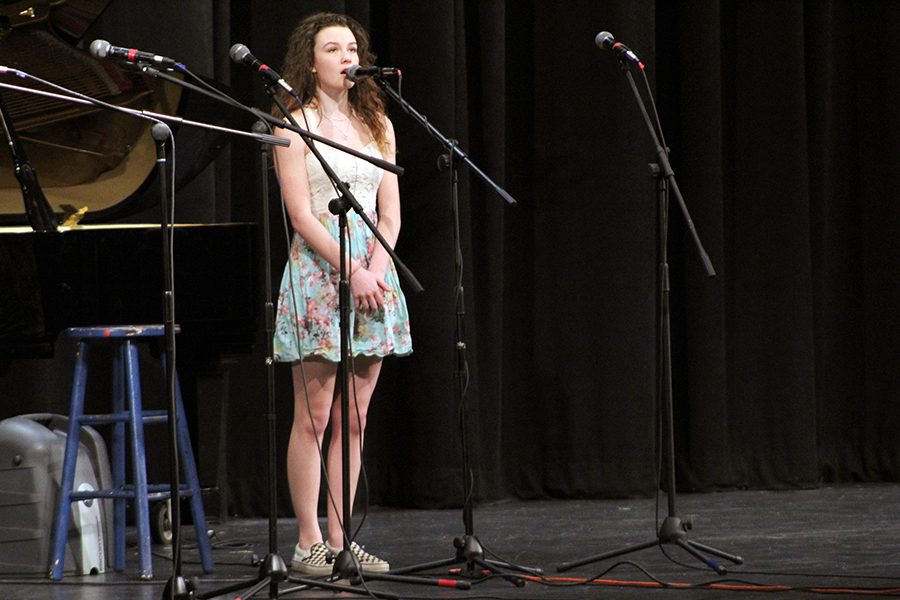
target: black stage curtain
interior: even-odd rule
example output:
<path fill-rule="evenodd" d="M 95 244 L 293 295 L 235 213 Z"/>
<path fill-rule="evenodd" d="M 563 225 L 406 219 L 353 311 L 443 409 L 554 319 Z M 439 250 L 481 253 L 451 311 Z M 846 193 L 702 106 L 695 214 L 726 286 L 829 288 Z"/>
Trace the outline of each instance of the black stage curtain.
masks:
<path fill-rule="evenodd" d="M 900 5 L 894 2 L 811 1 L 665 2 L 644 1 L 492 2 L 320 3 L 313 7 L 349 11 L 369 26 L 381 64 L 403 68 L 403 95 L 447 136 L 458 140 L 476 165 L 519 201 L 509 207 L 465 165 L 459 167 L 468 381 L 463 413 L 454 386 L 457 364 L 450 178 L 434 166 L 443 148 L 395 106 L 391 109 L 407 174 L 402 178 L 403 232 L 397 249 L 427 290 L 410 298 L 416 354 L 401 360 L 389 360 L 371 413 L 366 458 L 372 502 L 410 506 L 450 506 L 462 503 L 461 414 L 467 419 L 468 446 L 476 497 L 596 497 L 650 494 L 657 488 L 660 440 L 657 394 L 658 227 L 654 148 L 619 61 L 593 44 L 596 33 L 607 29 L 641 56 L 659 109 L 675 174 L 691 218 L 718 274 L 708 279 L 678 203 L 671 196 L 668 219 L 677 479 L 682 490 L 815 487 L 823 482 L 896 480 L 900 471 L 898 391 L 898 197 L 897 142 Z M 276 24 L 302 15 L 259 2 L 254 17 Z M 259 479 L 250 458 L 233 471 L 246 494 Z"/>
<path fill-rule="evenodd" d="M 370 415 L 366 459 L 371 502 L 408 506 L 458 506 L 462 501 L 461 415 L 466 417 L 470 466 L 477 499 L 648 495 L 657 489 L 660 439 L 657 393 L 658 228 L 656 183 L 648 165 L 657 159 L 649 134 L 616 56 L 593 45 L 596 33 L 607 29 L 641 56 L 659 109 L 674 171 L 695 229 L 717 272 L 708 279 L 678 203 L 669 199 L 673 379 L 677 478 L 681 490 L 812 487 L 831 481 L 894 481 L 900 474 L 898 390 L 898 215 L 897 124 L 900 3 L 825 1 L 656 2 L 649 0 L 542 2 L 393 2 L 304 4 L 300 11 L 271 2 L 254 3 L 252 31 L 285 30 L 308 10 L 346 10 L 369 26 L 380 64 L 403 68 L 403 96 L 448 137 L 456 139 L 478 167 L 519 201 L 509 207 L 466 166 L 459 165 L 467 382 L 463 412 L 456 391 L 455 257 L 449 176 L 435 168 L 442 147 L 394 105 L 391 110 L 401 147 L 403 230 L 397 250 L 426 288 L 410 297 L 415 354 L 388 362 Z M 261 511 L 259 456 L 240 455 L 231 464 L 239 512 Z M 280 379 L 280 435 L 286 440 L 291 408 L 285 368 Z M 258 39 L 280 57 L 284 43 L 270 35 Z M 245 424 L 260 408 L 244 405 L 233 418 Z"/>
<path fill-rule="evenodd" d="M 469 460 L 476 498 L 621 497 L 654 493 L 659 478 L 657 185 L 648 166 L 658 157 L 616 54 L 595 47 L 594 35 L 607 29 L 641 58 L 661 116 L 677 183 L 717 277 L 707 277 L 680 205 L 671 196 L 668 221 L 677 484 L 683 490 L 816 487 L 824 482 L 897 480 L 900 475 L 900 371 L 898 179 L 900 3 L 887 0 L 656 1 L 652 0 L 300 1 L 207 2 L 196 51 L 243 101 L 269 107 L 255 74 L 223 60 L 231 43 L 245 42 L 260 59 L 279 67 L 290 28 L 310 11 L 347 11 L 369 27 L 380 64 L 403 68 L 403 96 L 470 156 L 473 163 L 519 201 L 509 207 L 463 163 L 458 169 L 465 318 L 457 319 L 450 177 L 435 167 L 443 148 L 401 110 L 390 107 L 399 139 L 403 228 L 397 251 L 426 288 L 409 298 L 416 352 L 408 358 L 388 360 L 370 415 L 366 456 L 370 503 L 442 508 L 462 504 L 461 414 L 467 421 Z M 266 392 L 262 332 L 257 354 L 231 366 L 228 453 L 234 514 L 266 514 Z M 233 220 L 257 219 L 260 208 L 256 150 L 244 143 L 231 146 L 230 198 L 216 199 Z M 290 514 L 283 458 L 292 409 L 289 368 L 279 365 L 276 378 L 280 511 Z M 464 324 L 468 381 L 463 412 L 455 388 L 459 354 L 454 345 L 458 319 Z M 285 257 L 277 199 L 273 195 L 273 264 L 278 282 Z M 179 26 L 144 48 L 164 54 L 187 43 Z M 180 2 L 163 2 L 152 9 L 179 14 Z M 632 66 L 640 90 L 644 79 Z"/>
<path fill-rule="evenodd" d="M 900 5 L 892 2 L 645 2 L 372 3 L 374 34 L 390 63 L 404 67 L 407 98 L 469 150 L 474 161 L 520 202 L 510 208 L 466 169 L 461 167 L 468 353 L 472 375 L 466 401 L 474 472 L 479 496 L 624 496 L 656 490 L 658 426 L 656 189 L 648 168 L 655 151 L 617 59 L 592 44 L 597 31 L 610 30 L 645 61 L 685 204 L 718 275 L 709 280 L 674 198 L 669 211 L 677 476 L 682 489 L 812 487 L 824 481 L 897 480 L 900 457 L 898 442 L 898 223 L 897 114 Z M 393 365 L 372 416 L 370 459 L 374 496 L 383 502 L 440 506 L 460 500 L 459 440 L 453 383 L 453 263 L 447 182 L 432 166 L 440 148 L 395 111 L 405 167 L 403 254 L 425 282 L 426 292 L 411 299 L 418 354 Z"/>

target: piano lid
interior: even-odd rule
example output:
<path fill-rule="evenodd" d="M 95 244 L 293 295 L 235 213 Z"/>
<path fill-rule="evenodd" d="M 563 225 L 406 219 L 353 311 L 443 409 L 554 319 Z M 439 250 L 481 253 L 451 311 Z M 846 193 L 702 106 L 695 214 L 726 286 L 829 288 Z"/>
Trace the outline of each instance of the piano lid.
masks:
<path fill-rule="evenodd" d="M 147 196 L 157 196 L 158 192 L 139 193 L 150 186 L 155 174 L 156 148 L 149 131 L 150 122 L 126 114 L 0 88 L 7 111 L 52 210 L 59 216 L 87 206 L 86 222 L 103 222 L 146 208 Z M 184 114 L 187 96 L 180 87 L 145 75 L 132 66 L 95 58 L 75 45 L 112 0 L 47 0 L 32 2 L 6 2 L 0 1 L 0 62 L 51 82 L 118 106 L 167 114 Z M 22 193 L 14 172 L 10 152 L 0 149 L 0 225 L 27 224 Z M 210 146 L 207 152 L 200 152 L 179 163 L 178 181 L 182 183 L 186 172 L 196 173 L 209 163 L 223 143 L 211 138 L 202 141 Z M 35 82 L 8 75 L 0 76 L 0 81 L 26 87 L 39 87 Z"/>

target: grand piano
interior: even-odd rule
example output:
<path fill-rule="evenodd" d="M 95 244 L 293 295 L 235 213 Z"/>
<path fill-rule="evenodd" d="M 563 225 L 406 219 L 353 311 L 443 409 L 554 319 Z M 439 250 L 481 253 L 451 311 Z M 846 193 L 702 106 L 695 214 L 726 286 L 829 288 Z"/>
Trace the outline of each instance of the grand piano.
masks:
<path fill-rule="evenodd" d="M 66 412 L 74 345 L 62 345 L 61 331 L 74 326 L 158 323 L 163 321 L 163 280 L 159 181 L 155 169 L 156 151 L 146 120 L 0 88 L 1 138 L 8 149 L 0 149 L 0 406 L 3 417 L 32 412 Z M 177 365 L 203 489 L 217 491 L 219 515 L 224 517 L 228 502 L 225 437 L 229 387 L 228 367 L 253 351 L 260 301 L 256 248 L 259 242 L 250 223 L 194 222 L 176 224 L 173 230 L 175 320 L 182 331 L 177 337 Z M 37 0 L 29 3 L 0 0 L 0 63 L 113 104 L 237 128 L 230 110 L 127 66 L 95 59 L 82 49 L 85 32 L 109 4 L 109 0 Z M 177 144 L 176 188 L 182 188 L 207 167 L 230 140 L 207 130 L 173 126 Z M 29 86 L 34 84 L 9 75 L 0 75 L 0 82 Z M 177 202 L 190 203 L 194 199 L 176 193 Z"/>
<path fill-rule="evenodd" d="M 52 356 L 56 339 L 66 327 L 162 322 L 162 263 L 158 206 L 160 190 L 155 167 L 156 152 L 147 121 L 115 112 L 0 88 L 1 137 L 10 150 L 0 150 L 0 360 Z M 0 4 L 0 63 L 119 106 L 177 115 L 191 109 L 190 96 L 179 87 L 109 60 L 98 60 L 77 47 L 89 26 L 105 8 L 110 0 L 68 0 L 48 2 Z M 174 229 L 175 318 L 182 330 L 177 342 L 199 361 L 215 361 L 222 355 L 250 352 L 256 326 L 257 305 L 253 225 L 246 223 L 178 223 Z M 178 150 L 176 179 L 179 187 L 207 166 L 228 140 L 196 128 L 174 128 Z M 200 121 L 229 125 L 221 112 L 190 116 Z M 0 82 L 38 87 L 29 81 L 5 75 Z M 144 223 L 128 223 L 137 214 L 155 216 Z M 215 112 L 214 102 L 194 102 Z M 69 218 L 76 224 L 62 225 Z"/>

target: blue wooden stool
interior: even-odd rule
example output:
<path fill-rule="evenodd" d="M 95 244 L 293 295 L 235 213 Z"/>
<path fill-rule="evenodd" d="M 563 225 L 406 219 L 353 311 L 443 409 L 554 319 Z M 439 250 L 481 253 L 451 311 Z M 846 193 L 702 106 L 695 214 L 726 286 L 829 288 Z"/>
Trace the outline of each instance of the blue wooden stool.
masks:
<path fill-rule="evenodd" d="M 114 571 L 121 572 L 125 567 L 125 502 L 133 498 L 141 578 L 152 578 L 149 502 L 170 498 L 170 484 L 147 484 L 143 424 L 167 423 L 167 410 L 142 410 L 137 343 L 163 337 L 165 333 L 163 325 L 142 326 L 89 327 L 67 329 L 66 334 L 78 342 L 65 452 L 54 524 L 49 573 L 51 579 L 58 580 L 62 578 L 70 518 L 70 503 L 92 498 L 114 499 Z M 73 492 L 80 426 L 113 424 L 111 451 L 113 489 Z M 179 385 L 176 378 L 176 418 L 179 455 L 184 483 L 179 486 L 179 496 L 189 497 L 202 567 L 207 574 L 214 571 L 199 483 L 184 412 Z M 113 348 L 113 405 L 111 414 L 84 415 L 84 399 L 88 368 L 89 349 L 96 344 L 111 344 Z M 133 484 L 126 484 L 126 427 L 132 463 Z M 165 354 L 161 361 L 165 371 Z"/>

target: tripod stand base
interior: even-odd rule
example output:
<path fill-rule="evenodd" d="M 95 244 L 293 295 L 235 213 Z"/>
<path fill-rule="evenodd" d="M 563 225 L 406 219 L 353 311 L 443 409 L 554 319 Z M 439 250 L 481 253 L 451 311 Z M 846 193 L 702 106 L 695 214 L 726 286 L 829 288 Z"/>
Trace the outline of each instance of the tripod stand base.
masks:
<path fill-rule="evenodd" d="M 664 521 L 659 531 L 658 539 L 634 545 L 566 563 L 562 563 L 557 566 L 557 572 L 563 572 L 587 564 L 627 554 L 666 543 L 672 543 L 677 545 L 720 575 L 727 575 L 727 570 L 715 560 L 705 555 L 708 554 L 725 559 L 735 564 L 743 564 L 743 558 L 687 538 L 687 531 L 690 527 L 690 523 L 686 522 L 675 516 L 669 516 Z"/>
<path fill-rule="evenodd" d="M 531 576 L 539 577 L 543 575 L 543 570 L 536 568 L 526 567 L 505 562 L 485 559 L 483 549 L 478 539 L 473 535 L 467 535 L 453 539 L 456 552 L 454 557 L 390 570 L 390 574 L 398 574 L 418 572 L 453 565 L 465 565 L 460 568 L 452 570 L 453 573 L 467 578 L 480 579 L 493 573 L 497 574 L 518 587 L 522 587 L 526 582 L 519 573 L 524 573 Z"/>
<path fill-rule="evenodd" d="M 399 599 L 398 595 L 392 593 L 369 589 L 364 583 L 374 581 L 384 581 L 446 587 L 452 587 L 458 589 L 470 589 L 470 582 L 445 579 L 439 580 L 428 578 L 397 575 L 390 573 L 376 573 L 363 571 L 358 561 L 351 551 L 341 550 L 335 558 L 331 577 L 323 580 L 298 578 L 292 576 L 287 579 L 293 583 L 299 583 L 297 587 L 283 590 L 283 593 L 304 589 L 318 588 L 340 592 L 348 592 L 392 600 Z M 338 583 L 339 581 L 348 583 Z"/>
<path fill-rule="evenodd" d="M 277 554 L 269 554 L 260 564 L 257 577 L 253 580 L 246 582 L 241 582 L 208 592 L 191 596 L 201 600 L 216 597 L 229 593 L 247 588 L 246 592 L 240 598 L 251 598 L 267 586 L 274 588 L 287 578 L 287 570 L 283 559 Z M 277 597 L 277 592 L 269 596 Z"/>

